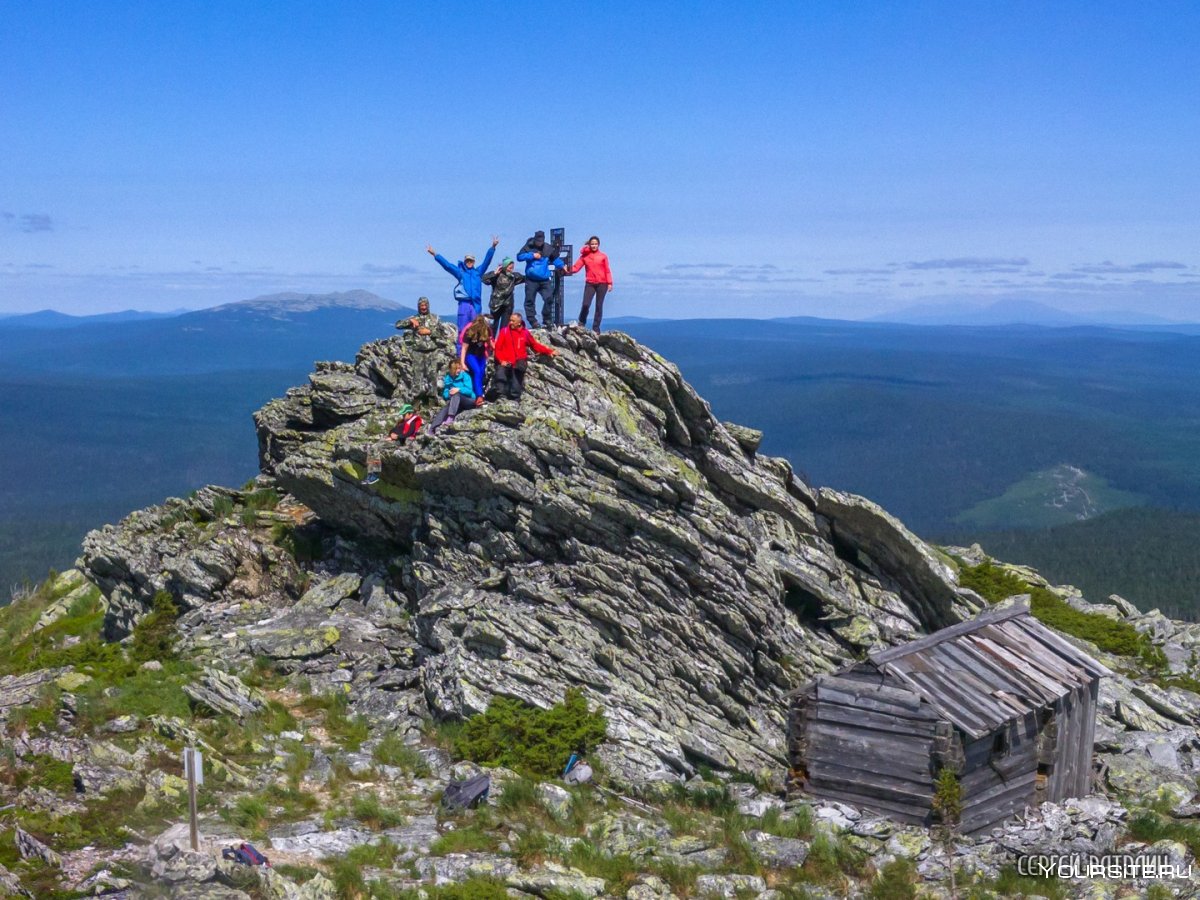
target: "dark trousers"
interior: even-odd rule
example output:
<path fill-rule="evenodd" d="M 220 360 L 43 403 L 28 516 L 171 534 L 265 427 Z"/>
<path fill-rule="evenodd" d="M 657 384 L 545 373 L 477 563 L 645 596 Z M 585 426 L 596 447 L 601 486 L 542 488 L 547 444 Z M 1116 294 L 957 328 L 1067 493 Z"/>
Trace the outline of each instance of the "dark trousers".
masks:
<path fill-rule="evenodd" d="M 469 398 L 460 392 L 451 395 L 447 403 L 436 415 L 430 424 L 431 430 L 435 430 L 443 424 L 447 417 L 457 416 L 462 411 L 474 407 L 474 398 Z"/>
<path fill-rule="evenodd" d="M 593 324 L 593 329 L 599 332 L 602 319 L 603 303 L 608 290 L 608 285 L 604 283 L 585 283 L 582 305 L 578 321 L 580 325 L 585 325 L 592 299 L 595 298 L 596 306 Z"/>
<path fill-rule="evenodd" d="M 513 366 L 509 366 L 497 364 L 493 370 L 493 380 L 496 392 L 499 398 L 507 397 L 514 400 L 520 400 L 524 387 L 527 361 L 519 360 Z"/>
<path fill-rule="evenodd" d="M 497 308 L 493 315 L 492 329 L 494 338 L 498 337 L 499 331 L 508 321 L 513 311 L 513 302 L 511 299 L 502 306 Z"/>
<path fill-rule="evenodd" d="M 538 321 L 536 309 L 536 300 L 539 293 L 543 298 L 542 321 L 547 327 L 555 322 L 554 312 L 553 285 L 551 281 L 540 281 L 526 280 L 525 284 L 525 317 L 527 322 L 532 328 Z"/>

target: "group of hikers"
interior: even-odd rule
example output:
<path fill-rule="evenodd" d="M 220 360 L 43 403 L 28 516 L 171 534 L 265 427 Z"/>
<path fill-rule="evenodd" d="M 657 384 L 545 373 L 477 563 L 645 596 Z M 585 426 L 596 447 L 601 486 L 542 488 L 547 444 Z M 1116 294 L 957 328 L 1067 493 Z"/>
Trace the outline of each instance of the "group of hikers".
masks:
<path fill-rule="evenodd" d="M 559 246 L 545 242 L 544 231 L 537 231 L 524 245 L 515 260 L 506 256 L 495 270 L 488 271 L 500 238 L 494 237 L 478 268 L 473 253 L 453 264 L 429 246 L 425 248 L 456 281 L 454 296 L 458 303 L 456 355 L 449 363 L 448 372 L 442 376 L 441 396 L 445 403 L 426 427 L 420 415 L 407 403 L 387 439 L 401 443 L 422 433 L 436 434 L 442 426 L 452 424 L 460 412 L 483 405 L 486 397 L 519 401 L 523 393 L 530 351 L 552 357 L 557 351 L 537 341 L 530 329 L 539 327 L 536 306 L 538 295 L 542 296 L 542 328 L 553 329 L 557 318 L 553 280 L 556 271 L 568 276 L 584 268 L 586 281 L 579 319 L 565 327 L 585 327 L 591 304 L 595 301 L 594 331 L 599 334 L 605 297 L 612 287 L 612 276 L 607 255 L 601 251 L 599 237 L 591 236 L 574 265 L 566 265 Z M 396 322 L 396 327 L 408 334 L 428 337 L 441 322 L 425 296 L 418 300 L 417 315 Z M 515 286 L 525 283 L 525 318 L 514 310 Z M 492 287 L 488 313 L 482 310 L 482 285 Z M 516 260 L 525 263 L 525 274 L 514 272 Z M 490 361 L 491 381 L 487 381 Z"/>
<path fill-rule="evenodd" d="M 428 245 L 425 249 L 455 280 L 454 296 L 458 304 L 457 319 L 459 335 L 476 318 L 482 314 L 482 286 L 486 284 L 492 288 L 489 310 L 495 337 L 514 311 L 514 295 L 517 284 L 525 284 L 524 314 L 528 327 L 538 329 L 537 298 L 542 297 L 541 327 L 555 328 L 558 320 L 554 286 L 554 274 L 573 275 L 582 269 L 586 272 L 582 304 L 577 324 L 584 328 L 593 299 L 596 305 L 592 329 L 599 334 L 605 297 L 614 287 L 608 255 L 601 251 L 599 236 L 592 236 L 581 249 L 578 260 L 572 265 L 567 265 L 560 246 L 546 241 L 544 232 L 539 230 L 525 242 L 515 259 L 506 255 L 496 269 L 489 270 L 499 239 L 494 237 L 483 258 L 482 265 L 477 268 L 475 255 L 469 253 L 456 263 L 452 263 Z M 524 274 L 515 271 L 517 261 L 525 263 Z"/>

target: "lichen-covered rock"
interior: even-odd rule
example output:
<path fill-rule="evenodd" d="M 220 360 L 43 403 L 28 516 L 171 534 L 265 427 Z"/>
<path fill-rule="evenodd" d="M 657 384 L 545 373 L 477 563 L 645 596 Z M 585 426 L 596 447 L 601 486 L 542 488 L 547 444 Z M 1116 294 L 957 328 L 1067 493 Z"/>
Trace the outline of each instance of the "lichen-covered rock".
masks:
<path fill-rule="evenodd" d="M 461 882 L 474 877 L 495 878 L 504 878 L 517 872 L 517 865 L 513 860 L 499 855 L 480 853 L 454 853 L 443 856 L 420 859 L 415 862 L 416 871 L 422 879 L 430 880 L 436 885 Z"/>
<path fill-rule="evenodd" d="M 321 365 L 310 381 L 256 414 L 263 471 L 332 528 L 401 551 L 401 572 L 420 646 L 420 682 L 429 711 L 437 718 L 459 718 L 483 711 L 494 696 L 512 696 L 543 707 L 558 701 L 567 687 L 582 686 L 610 717 L 610 740 L 599 756 L 620 777 L 641 778 L 665 768 L 691 775 L 699 765 L 777 774 L 784 755 L 781 697 L 805 678 L 845 661 L 855 650 L 904 639 L 962 618 L 977 602 L 930 549 L 874 505 L 837 492 L 813 493 L 782 460 L 757 455 L 758 434 L 720 423 L 670 363 L 620 332 L 550 334 L 557 356 L 532 362 L 522 403 L 492 403 L 459 417 L 454 433 L 399 446 L 379 440 L 398 402 L 437 405 L 431 360 L 453 353 L 451 328 L 421 342 L 396 337 L 363 346 L 354 365 Z M 247 634 L 254 651 L 279 658 L 319 655 L 332 648 L 316 623 L 269 636 Z M 328 614 L 351 603 L 353 570 L 311 589 L 294 614 Z M 363 484 L 367 454 L 382 451 L 381 481 Z"/>
<path fill-rule="evenodd" d="M 750 831 L 744 835 L 753 855 L 766 868 L 783 869 L 801 866 L 807 858 L 809 850 L 809 843 L 800 839 L 779 837 L 759 831 Z"/>
<path fill-rule="evenodd" d="M 740 874 L 718 875 L 706 874 L 698 877 L 696 881 L 696 892 L 700 897 L 719 898 L 723 900 L 733 900 L 746 896 L 758 896 L 766 891 L 766 883 L 760 876 Z"/>
<path fill-rule="evenodd" d="M 243 604 L 242 615 L 296 598 L 302 575 L 293 558 L 271 540 L 270 531 L 248 528 L 241 519 L 224 514 L 245 498 L 244 492 L 207 486 L 188 499 L 169 499 L 165 504 L 133 512 L 117 525 L 107 525 L 86 535 L 77 566 L 101 589 L 106 599 L 105 633 L 111 640 L 127 637 L 136 621 L 152 607 L 154 595 L 164 590 L 184 612 L 204 609 L 209 617 L 227 611 L 217 600 L 232 605 Z"/>
<path fill-rule="evenodd" d="M 183 690 L 191 699 L 219 714 L 224 713 L 240 718 L 246 717 L 262 710 L 267 705 L 261 692 L 249 687 L 237 676 L 209 667 L 204 669 L 197 679 L 184 685 Z"/>
<path fill-rule="evenodd" d="M 15 708 L 35 704 L 43 693 L 55 683 L 57 679 L 71 671 L 69 667 L 49 668 L 21 674 L 0 677 L 0 721 L 4 720 Z"/>
<path fill-rule="evenodd" d="M 14 840 L 17 851 L 22 859 L 37 859 L 51 866 L 58 867 L 62 866 L 62 856 L 32 835 L 18 826 L 14 828 Z"/>
<path fill-rule="evenodd" d="M 33 895 L 22 886 L 19 878 L 2 864 L 0 864 L 0 895 L 5 896 L 33 898 Z"/>
<path fill-rule="evenodd" d="M 546 863 L 530 871 L 517 870 L 509 873 L 504 880 L 509 887 L 526 893 L 548 898 L 564 896 L 598 897 L 605 892 L 605 881 L 601 878 L 587 876 L 578 870 L 551 863 Z"/>

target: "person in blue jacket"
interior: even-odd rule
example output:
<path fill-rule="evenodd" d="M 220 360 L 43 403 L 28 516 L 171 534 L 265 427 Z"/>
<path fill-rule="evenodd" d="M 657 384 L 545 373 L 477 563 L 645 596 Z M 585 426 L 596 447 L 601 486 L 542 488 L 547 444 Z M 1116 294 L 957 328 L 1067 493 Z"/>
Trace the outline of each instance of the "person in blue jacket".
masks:
<path fill-rule="evenodd" d="M 525 310 L 528 327 L 537 328 L 536 297 L 541 294 L 543 301 L 542 320 L 544 327 L 552 327 L 556 320 L 555 316 L 553 282 L 553 270 L 562 268 L 564 264 L 558 257 L 558 248 L 545 242 L 544 231 L 539 230 L 525 243 L 516 260 L 526 262 L 525 275 Z"/>
<path fill-rule="evenodd" d="M 454 292 L 454 297 L 458 303 L 457 320 L 458 324 L 457 333 L 461 334 L 464 328 L 482 312 L 482 275 L 487 271 L 499 241 L 499 237 L 493 236 L 491 247 L 487 250 L 481 267 L 475 267 L 475 258 L 473 254 L 468 254 L 454 265 L 429 246 L 425 247 L 427 251 L 457 282 Z"/>
<path fill-rule="evenodd" d="M 471 375 L 463 366 L 457 358 L 451 361 L 449 374 L 443 376 L 442 397 L 448 401 L 430 423 L 429 434 L 435 434 L 440 426 L 453 423 L 458 414 L 476 405 L 476 396 Z"/>

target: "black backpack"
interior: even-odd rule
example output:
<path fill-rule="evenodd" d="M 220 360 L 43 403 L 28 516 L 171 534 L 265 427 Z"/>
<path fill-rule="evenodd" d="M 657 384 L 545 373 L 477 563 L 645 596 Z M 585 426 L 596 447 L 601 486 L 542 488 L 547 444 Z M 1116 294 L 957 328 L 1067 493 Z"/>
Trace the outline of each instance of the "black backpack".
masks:
<path fill-rule="evenodd" d="M 449 782 L 444 790 L 441 803 L 444 808 L 451 809 L 466 809 L 473 808 L 486 801 L 490 790 L 490 775 L 481 775 L 466 780 Z"/>

